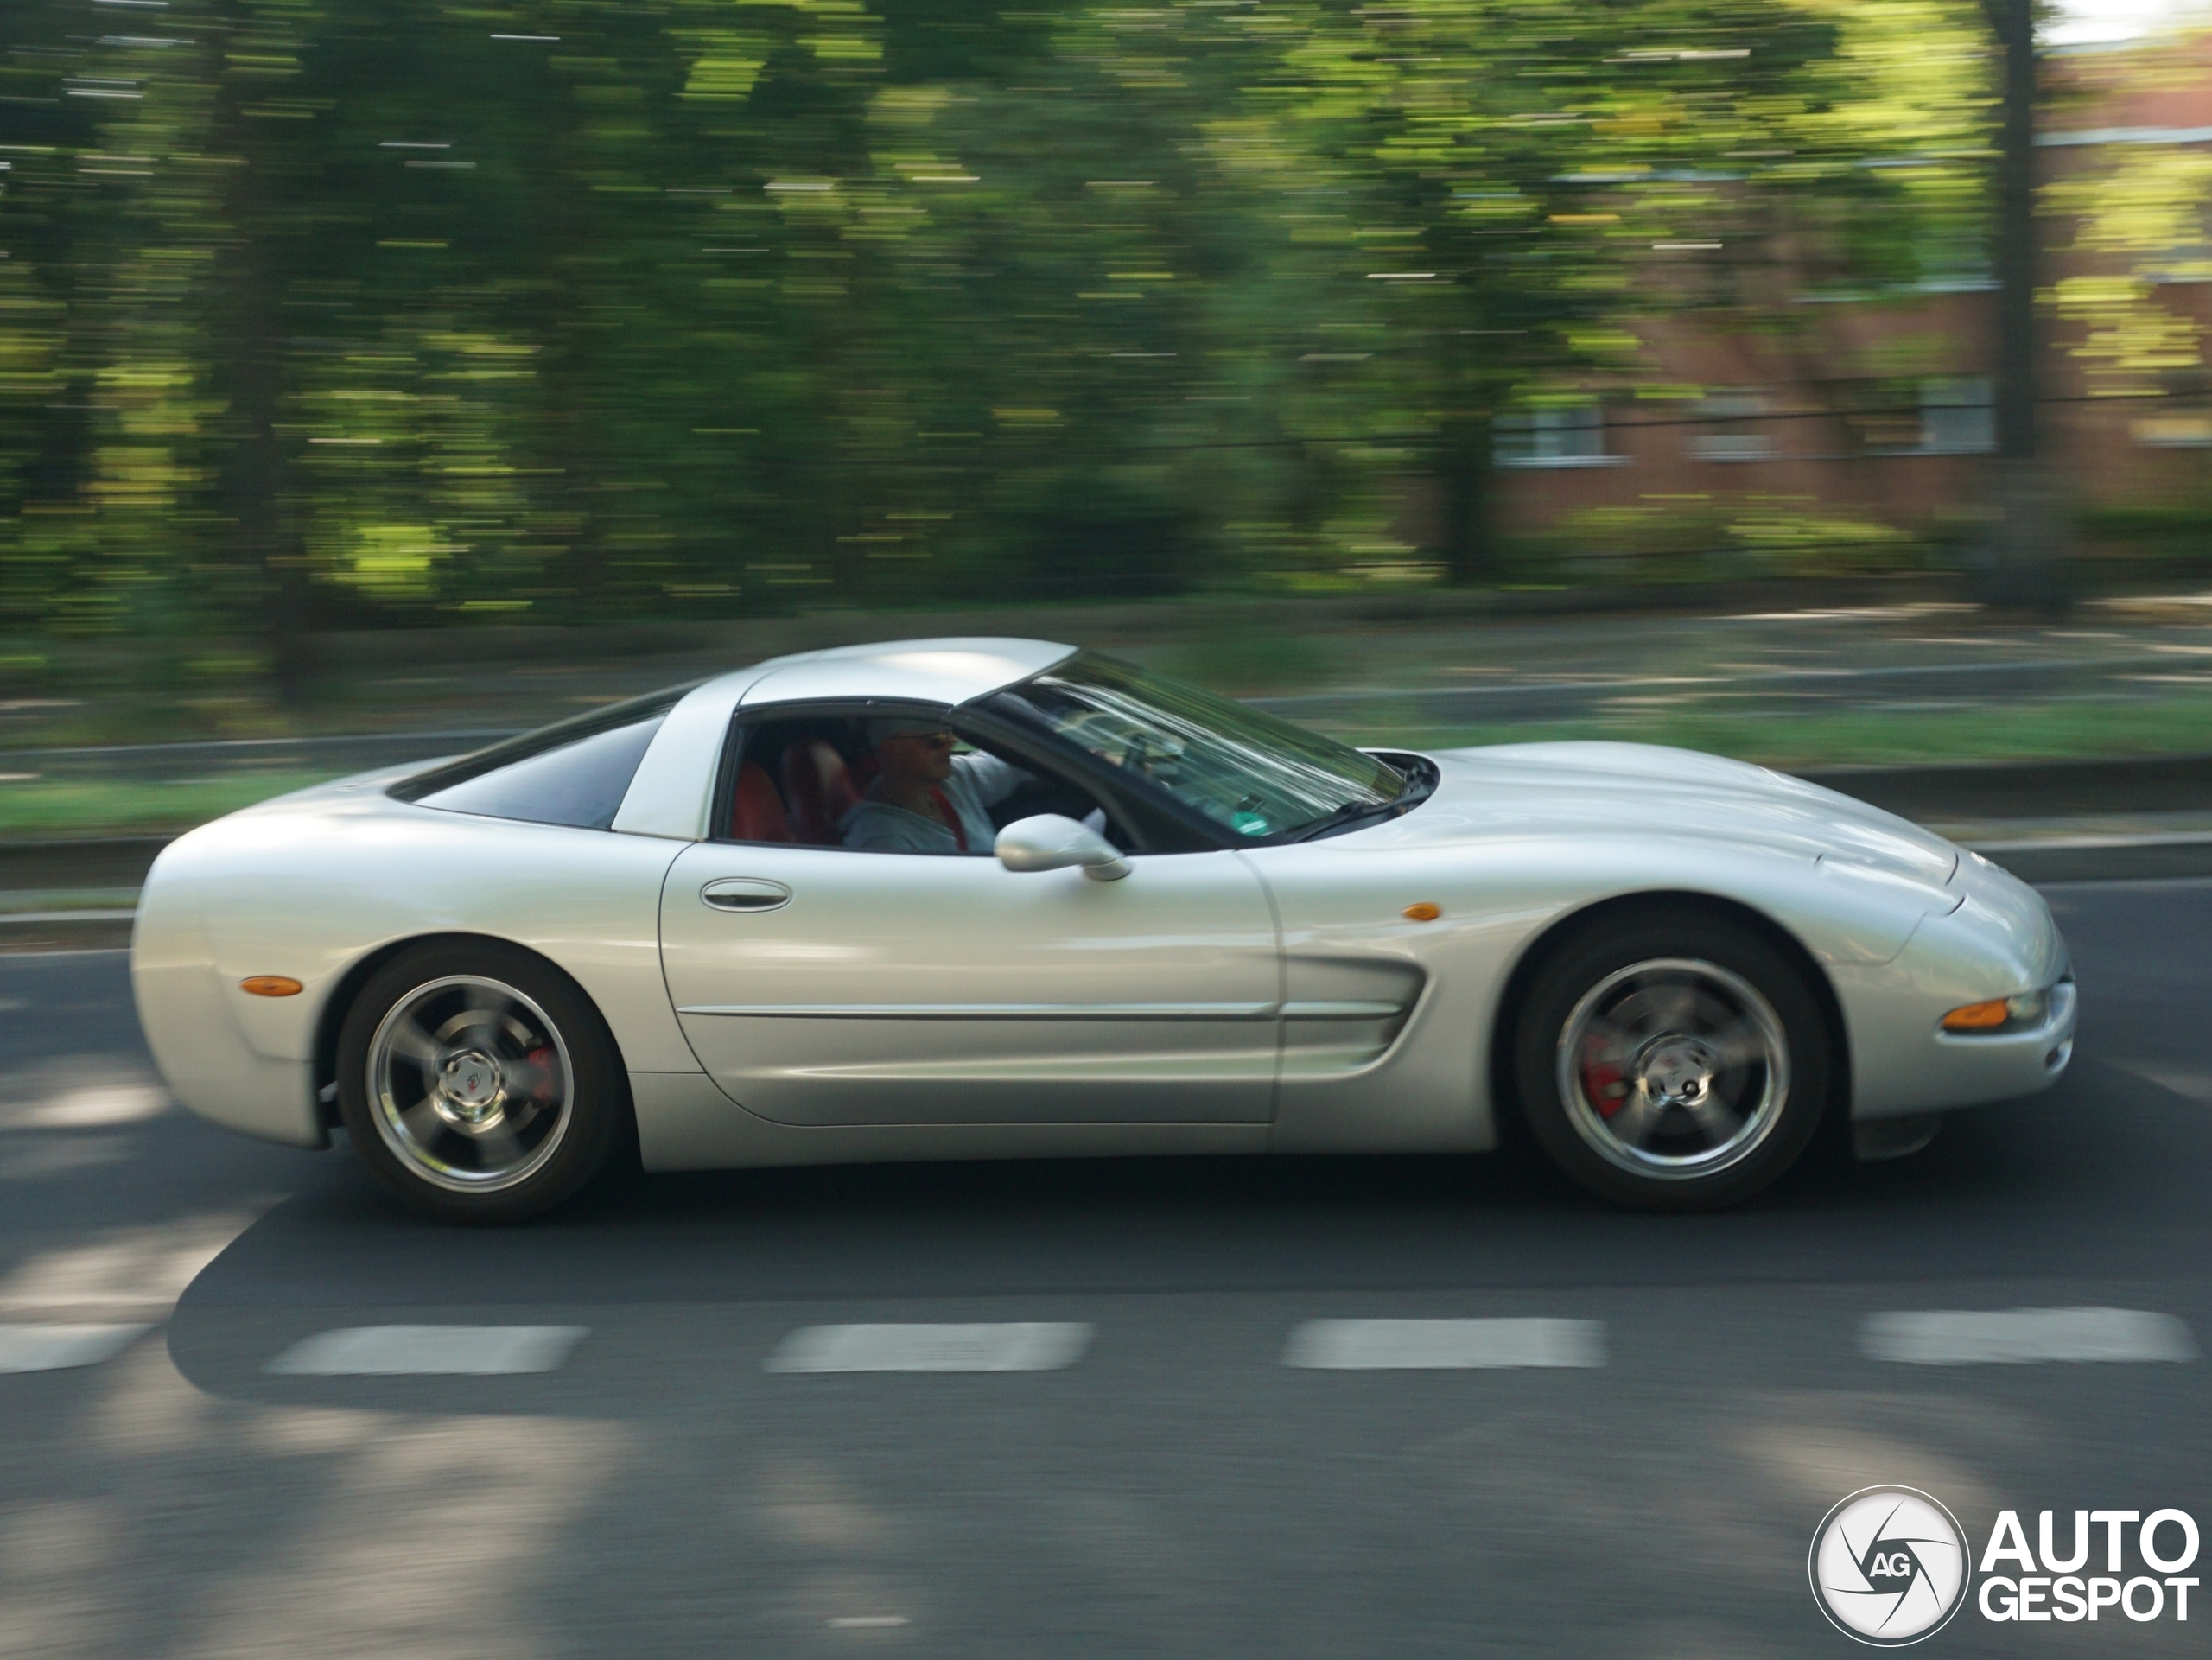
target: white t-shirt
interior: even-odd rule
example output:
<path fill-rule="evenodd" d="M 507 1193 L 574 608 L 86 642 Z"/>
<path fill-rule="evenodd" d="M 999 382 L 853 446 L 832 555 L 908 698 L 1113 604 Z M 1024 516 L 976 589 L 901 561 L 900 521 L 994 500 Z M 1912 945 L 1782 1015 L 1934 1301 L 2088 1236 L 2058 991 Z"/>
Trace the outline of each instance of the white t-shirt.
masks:
<path fill-rule="evenodd" d="M 1029 778 L 1029 774 L 995 756 L 976 752 L 953 756 L 951 776 L 936 786 L 959 822 L 969 855 L 993 853 L 996 831 L 986 808 L 1010 794 Z M 963 850 L 950 829 L 937 820 L 876 798 L 872 792 L 846 815 L 839 825 L 844 845 L 852 849 L 930 854 L 955 854 Z"/>

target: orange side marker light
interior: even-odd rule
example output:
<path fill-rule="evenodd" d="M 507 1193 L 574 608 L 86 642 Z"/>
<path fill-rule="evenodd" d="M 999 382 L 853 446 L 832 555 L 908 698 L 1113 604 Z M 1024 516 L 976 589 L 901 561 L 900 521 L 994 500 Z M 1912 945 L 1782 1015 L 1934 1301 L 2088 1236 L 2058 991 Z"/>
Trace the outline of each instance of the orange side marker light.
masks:
<path fill-rule="evenodd" d="M 1442 914 L 1442 908 L 1433 902 L 1420 901 L 1406 906 L 1402 913 L 1407 919 L 1419 922 L 1436 921 Z"/>
<path fill-rule="evenodd" d="M 296 979 L 283 976 L 261 975 L 250 976 L 240 982 L 240 989 L 250 995 L 268 997 L 285 997 L 299 995 L 303 989 L 303 984 Z"/>
<path fill-rule="evenodd" d="M 1965 1006 L 1950 1011 L 1942 1017 L 1941 1026 L 1946 1031 L 1983 1031 L 2004 1026 L 2009 1019 L 2008 1000 L 2000 998 Z"/>

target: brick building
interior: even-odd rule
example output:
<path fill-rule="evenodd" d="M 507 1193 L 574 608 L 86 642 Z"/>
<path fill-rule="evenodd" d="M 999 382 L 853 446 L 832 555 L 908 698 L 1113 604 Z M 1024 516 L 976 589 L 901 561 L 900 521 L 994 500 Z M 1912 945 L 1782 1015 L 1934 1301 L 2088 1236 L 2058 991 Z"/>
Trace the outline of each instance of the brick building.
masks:
<path fill-rule="evenodd" d="M 1853 526 L 1843 560 L 1880 561 L 1885 526 L 1916 542 L 1968 533 L 1982 509 L 1995 440 L 1991 373 L 1996 350 L 1996 283 L 1972 268 L 1877 296 L 1795 293 L 1784 302 L 1809 308 L 1792 330 L 1722 330 L 1688 313 L 1645 324 L 1647 377 L 1697 390 L 1677 402 L 1633 399 L 1591 384 L 1580 402 L 1541 408 L 1502 423 L 1497 440 L 1503 528 L 1577 548 L 1650 551 L 1654 526 L 1708 515 Z M 2039 452 L 2095 543 L 2099 525 L 2145 507 L 2212 524 L 2212 384 L 2203 366 L 2212 334 L 2212 30 L 2182 42 L 2063 54 L 2050 63 L 2042 133 L 2044 239 Z M 2069 207 L 2091 209 L 2119 163 L 2164 207 L 2086 232 Z M 2136 307 L 2118 326 L 2094 313 L 2117 280 Z"/>

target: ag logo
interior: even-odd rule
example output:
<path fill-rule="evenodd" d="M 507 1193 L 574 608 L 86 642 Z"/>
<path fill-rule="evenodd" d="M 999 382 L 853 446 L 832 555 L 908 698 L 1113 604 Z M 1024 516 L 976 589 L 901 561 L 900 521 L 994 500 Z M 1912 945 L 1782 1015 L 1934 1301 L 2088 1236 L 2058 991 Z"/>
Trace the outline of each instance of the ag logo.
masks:
<path fill-rule="evenodd" d="M 1816 1530 L 1808 1559 L 1808 1572 L 1816 1600 L 1831 1622 L 1853 1638 L 1878 1646 L 1902 1646 L 1926 1638 L 1948 1620 L 1964 1600 L 1969 1564 L 1962 1530 L 1946 1508 L 1925 1493 L 1905 1487 L 1876 1486 L 1853 1493 L 1833 1509 Z"/>

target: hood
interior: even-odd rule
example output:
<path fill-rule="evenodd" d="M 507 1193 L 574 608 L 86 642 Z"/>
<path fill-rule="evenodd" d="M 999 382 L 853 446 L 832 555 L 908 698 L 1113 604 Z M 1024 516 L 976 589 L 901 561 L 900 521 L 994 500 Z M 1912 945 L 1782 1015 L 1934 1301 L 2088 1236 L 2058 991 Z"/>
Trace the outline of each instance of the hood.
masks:
<path fill-rule="evenodd" d="M 1442 752 L 1433 756 L 1441 773 L 1436 792 L 1416 810 L 1369 833 L 1402 846 L 1510 837 L 1596 835 L 1677 837 L 1858 865 L 1909 881 L 1942 886 L 1958 867 L 1959 849 L 1948 842 L 1902 818 L 1837 792 L 1750 764 L 1679 748 L 1595 741 L 1518 744 Z"/>

